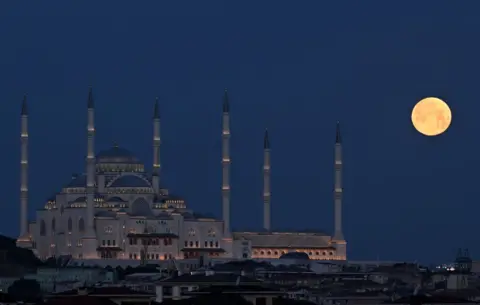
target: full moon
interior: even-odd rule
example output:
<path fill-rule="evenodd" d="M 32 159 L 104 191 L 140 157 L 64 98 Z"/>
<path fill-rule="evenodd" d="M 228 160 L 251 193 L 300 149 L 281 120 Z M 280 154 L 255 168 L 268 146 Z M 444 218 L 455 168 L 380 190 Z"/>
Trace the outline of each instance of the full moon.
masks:
<path fill-rule="evenodd" d="M 412 110 L 411 118 L 413 125 L 417 131 L 426 136 L 436 136 L 445 132 L 450 127 L 452 115 L 450 108 L 445 102 L 438 98 L 432 97 L 427 97 L 418 102 Z"/>

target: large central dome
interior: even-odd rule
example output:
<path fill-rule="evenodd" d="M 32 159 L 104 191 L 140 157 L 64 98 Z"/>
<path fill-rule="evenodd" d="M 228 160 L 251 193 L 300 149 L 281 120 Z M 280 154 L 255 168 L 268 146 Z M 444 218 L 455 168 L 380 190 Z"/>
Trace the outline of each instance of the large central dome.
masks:
<path fill-rule="evenodd" d="M 133 153 L 126 149 L 122 148 L 121 149 L 118 145 L 114 145 L 114 146 L 97 154 L 96 159 L 97 164 L 115 163 L 130 164 L 140 164 L 139 160 Z"/>

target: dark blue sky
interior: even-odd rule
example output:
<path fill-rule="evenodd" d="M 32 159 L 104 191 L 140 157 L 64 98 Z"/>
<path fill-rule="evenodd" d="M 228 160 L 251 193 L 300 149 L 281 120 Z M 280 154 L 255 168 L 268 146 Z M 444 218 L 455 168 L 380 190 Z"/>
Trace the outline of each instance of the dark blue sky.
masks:
<path fill-rule="evenodd" d="M 72 173 L 83 171 L 86 146 L 86 101 L 89 84 L 93 84 L 97 110 L 97 151 L 107 148 L 115 141 L 136 153 L 149 167 L 152 162 L 151 120 L 154 98 L 159 95 L 161 102 L 163 144 L 161 150 L 164 183 L 174 192 L 185 197 L 189 206 L 196 210 L 221 215 L 220 179 L 221 101 L 224 88 L 228 86 L 231 98 L 232 144 L 232 222 L 234 227 L 260 228 L 262 216 L 262 158 L 263 130 L 269 128 L 272 148 L 272 189 L 273 227 L 301 229 L 307 227 L 331 232 L 333 228 L 333 149 L 335 121 L 341 120 L 344 142 L 344 231 L 349 244 L 349 256 L 354 259 L 448 260 L 454 256 L 457 247 L 469 247 L 474 257 L 480 252 L 477 235 L 480 158 L 478 110 L 480 35 L 479 3 L 472 1 L 380 1 L 144 1 L 95 1 L 1 2 L 0 7 L 0 110 L 2 148 L 0 152 L 3 173 L 1 233 L 14 236 L 18 235 L 19 191 L 19 112 L 22 95 L 28 93 L 30 116 L 30 215 L 69 180 Z M 453 120 L 450 130 L 441 137 L 427 138 L 414 131 L 410 122 L 410 112 L 416 101 L 426 96 L 440 96 L 452 106 Z"/>

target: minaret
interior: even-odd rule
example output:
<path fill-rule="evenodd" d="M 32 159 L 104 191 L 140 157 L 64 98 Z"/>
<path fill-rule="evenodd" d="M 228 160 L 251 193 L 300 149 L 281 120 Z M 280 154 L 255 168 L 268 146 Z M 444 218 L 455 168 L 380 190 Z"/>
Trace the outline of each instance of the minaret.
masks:
<path fill-rule="evenodd" d="M 342 229 L 342 197 L 343 193 L 342 184 L 342 143 L 341 139 L 340 126 L 339 122 L 337 122 L 336 130 L 335 153 L 335 176 L 334 203 L 335 223 L 334 240 L 344 240 Z"/>
<path fill-rule="evenodd" d="M 160 167 L 161 169 L 160 160 L 160 146 L 161 142 L 160 131 L 160 121 L 159 106 L 158 97 L 155 102 L 153 118 L 153 165 L 152 182 L 155 194 L 159 194 L 160 186 Z"/>
<path fill-rule="evenodd" d="M 231 164 L 229 149 L 230 129 L 229 104 L 229 100 L 228 96 L 227 89 L 225 89 L 223 104 L 223 110 L 222 133 L 222 209 L 224 224 L 224 233 L 227 235 L 230 231 L 230 184 L 229 179 L 230 173 L 230 162 Z"/>
<path fill-rule="evenodd" d="M 340 124 L 341 123 L 337 122 L 336 130 L 335 151 L 335 171 L 334 202 L 334 212 L 335 222 L 334 235 L 331 241 L 337 244 L 336 250 L 336 255 L 341 258 L 346 259 L 346 244 L 343 233 L 342 228 L 342 198 L 343 194 L 342 181 L 342 170 L 343 166 L 342 159 L 342 140 L 340 130 Z"/>
<path fill-rule="evenodd" d="M 22 242 L 28 241 L 28 136 L 28 118 L 27 99 L 25 95 L 22 103 L 21 114 L 21 175 L 20 198 L 20 238 Z"/>
<path fill-rule="evenodd" d="M 87 177 L 86 178 L 86 193 L 87 201 L 86 230 L 83 239 L 83 258 L 97 258 L 97 252 L 96 248 L 97 246 L 96 233 L 94 227 L 94 216 L 95 174 L 95 157 L 94 138 L 95 134 L 94 115 L 94 102 L 92 88 L 90 88 L 88 97 L 87 110 L 88 123 L 87 124 L 87 147 L 86 170 Z"/>
<path fill-rule="evenodd" d="M 265 130 L 264 141 L 264 155 L 263 178 L 264 187 L 263 191 L 264 213 L 264 217 L 263 226 L 266 231 L 271 231 L 271 201 L 270 178 L 270 145 L 268 133 L 268 130 Z"/>

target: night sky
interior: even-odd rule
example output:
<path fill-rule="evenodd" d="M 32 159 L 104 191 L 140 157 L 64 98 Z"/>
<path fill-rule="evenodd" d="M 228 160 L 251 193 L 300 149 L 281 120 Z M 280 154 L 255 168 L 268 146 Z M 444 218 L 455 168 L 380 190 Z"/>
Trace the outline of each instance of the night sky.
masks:
<path fill-rule="evenodd" d="M 468 247 L 474 258 L 480 255 L 478 239 L 480 148 L 479 100 L 480 42 L 480 3 L 473 1 L 177 1 L 17 1 L 0 3 L 0 98 L 2 187 L 0 233 L 17 237 L 19 231 L 20 105 L 24 94 L 28 95 L 30 118 L 30 218 L 45 204 L 45 200 L 70 181 L 72 173 L 84 172 L 86 148 L 86 111 L 88 88 L 92 84 L 96 102 L 97 152 L 115 143 L 134 152 L 150 169 L 152 162 L 152 114 L 155 96 L 161 101 L 162 131 L 161 163 L 163 184 L 173 193 L 183 196 L 190 207 L 200 212 L 221 216 L 221 106 L 224 87 L 228 88 L 231 99 L 232 225 L 239 229 L 259 229 L 262 222 L 262 192 L 263 132 L 268 127 L 272 149 L 272 228 L 333 230 L 333 158 L 336 120 L 341 120 L 344 145 L 344 230 L 351 259 L 443 261 L 453 259 L 458 247 Z M 434 138 L 423 137 L 411 125 L 410 112 L 416 102 L 425 96 L 439 96 L 452 107 L 453 117 L 449 132 Z"/>

